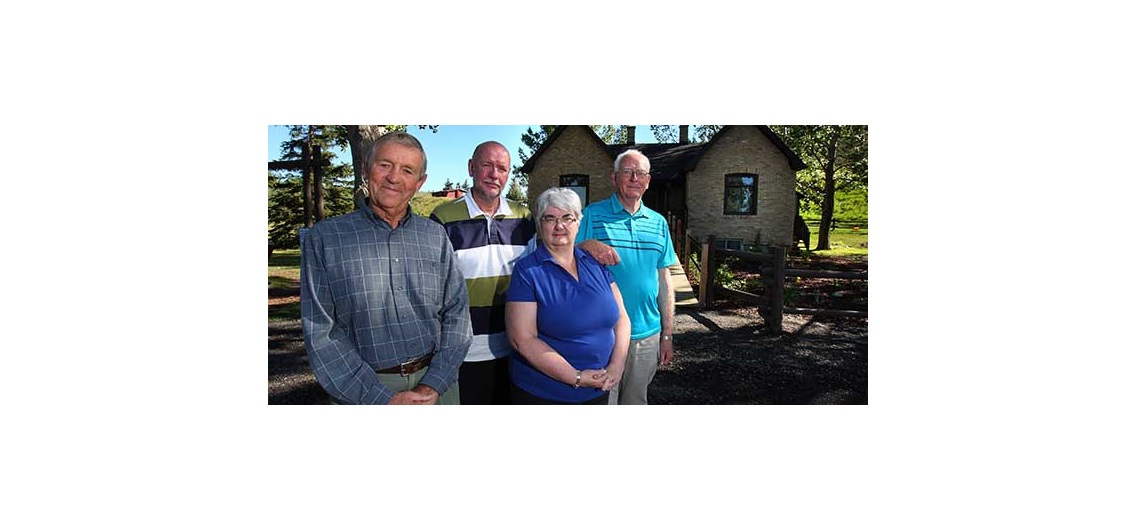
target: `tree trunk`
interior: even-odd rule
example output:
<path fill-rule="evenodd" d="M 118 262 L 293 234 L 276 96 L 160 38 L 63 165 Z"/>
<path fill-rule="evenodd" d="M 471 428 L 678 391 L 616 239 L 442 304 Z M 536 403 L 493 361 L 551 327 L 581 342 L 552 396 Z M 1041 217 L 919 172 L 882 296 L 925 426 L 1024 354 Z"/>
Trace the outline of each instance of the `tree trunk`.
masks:
<path fill-rule="evenodd" d="M 313 185 L 314 199 L 315 221 L 323 220 L 325 216 L 325 209 L 323 181 L 323 167 L 322 151 L 319 146 L 315 146 L 313 150 Z"/>
<path fill-rule="evenodd" d="M 822 199 L 822 210 L 821 221 L 818 233 L 818 243 L 815 250 L 830 250 L 829 234 L 834 211 L 835 181 L 835 171 L 837 144 L 839 133 L 838 129 L 832 129 L 830 133 L 827 148 L 827 155 L 824 167 L 824 187 Z"/>
<path fill-rule="evenodd" d="M 309 228 L 312 226 L 312 192 L 311 179 L 312 174 L 310 134 L 308 140 L 302 147 L 303 167 L 302 185 L 303 215 L 303 226 Z"/>
<path fill-rule="evenodd" d="M 365 196 L 360 192 L 365 174 L 365 157 L 370 147 L 376 139 L 386 133 L 386 127 L 381 125 L 346 125 L 352 158 L 354 174 L 354 196 L 356 209 L 366 208 Z"/>

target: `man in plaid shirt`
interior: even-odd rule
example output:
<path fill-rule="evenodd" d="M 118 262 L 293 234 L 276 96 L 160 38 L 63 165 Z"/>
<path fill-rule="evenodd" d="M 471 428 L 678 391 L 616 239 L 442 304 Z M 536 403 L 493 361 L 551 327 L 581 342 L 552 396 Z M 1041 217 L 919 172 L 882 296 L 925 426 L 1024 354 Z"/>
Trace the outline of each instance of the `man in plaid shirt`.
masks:
<path fill-rule="evenodd" d="M 308 358 L 318 381 L 336 404 L 458 404 L 458 371 L 472 339 L 467 288 L 455 260 L 452 246 L 442 226 L 410 211 L 409 201 L 426 180 L 426 154 L 417 139 L 404 132 L 391 132 L 377 139 L 367 156 L 365 192 L 370 207 L 316 223 L 306 235 L 301 254 L 301 314 Z"/>

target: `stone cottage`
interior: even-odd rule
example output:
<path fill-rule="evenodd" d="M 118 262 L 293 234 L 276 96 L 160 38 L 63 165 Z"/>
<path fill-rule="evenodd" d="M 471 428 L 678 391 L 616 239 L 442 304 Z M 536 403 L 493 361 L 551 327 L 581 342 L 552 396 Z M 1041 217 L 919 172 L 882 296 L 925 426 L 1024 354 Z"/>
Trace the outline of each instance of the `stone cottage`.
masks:
<path fill-rule="evenodd" d="M 586 204 L 606 199 L 614 192 L 611 176 L 615 157 L 626 149 L 635 148 L 644 153 L 651 162 L 651 182 L 643 200 L 645 205 L 667 217 L 673 225 L 680 219 L 687 233 L 701 241 L 713 233 L 720 247 L 744 250 L 751 246 L 793 246 L 794 219 L 797 213 L 796 172 L 807 167 L 768 126 L 727 125 L 706 143 L 689 143 L 687 126 L 680 126 L 680 142 L 664 144 L 636 144 L 634 127 L 628 127 L 628 144 L 606 145 L 588 125 L 558 126 L 521 169 L 529 175 L 528 200 L 535 207 L 535 198 L 547 188 L 557 186 L 574 188 Z"/>

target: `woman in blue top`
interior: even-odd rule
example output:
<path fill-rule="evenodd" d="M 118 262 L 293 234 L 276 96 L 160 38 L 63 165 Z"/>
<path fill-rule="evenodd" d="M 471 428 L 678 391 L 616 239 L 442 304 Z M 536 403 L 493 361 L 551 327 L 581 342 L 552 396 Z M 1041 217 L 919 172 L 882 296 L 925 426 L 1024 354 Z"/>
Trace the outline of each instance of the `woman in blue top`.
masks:
<path fill-rule="evenodd" d="M 622 378 L 630 336 L 630 322 L 623 305 L 622 298 L 610 272 L 574 244 L 581 215 L 579 196 L 569 188 L 550 188 L 538 197 L 536 207 L 539 243 L 535 251 L 516 263 L 506 295 L 506 328 L 511 344 L 519 354 L 510 356 L 513 404 L 606 404 L 608 391 Z"/>

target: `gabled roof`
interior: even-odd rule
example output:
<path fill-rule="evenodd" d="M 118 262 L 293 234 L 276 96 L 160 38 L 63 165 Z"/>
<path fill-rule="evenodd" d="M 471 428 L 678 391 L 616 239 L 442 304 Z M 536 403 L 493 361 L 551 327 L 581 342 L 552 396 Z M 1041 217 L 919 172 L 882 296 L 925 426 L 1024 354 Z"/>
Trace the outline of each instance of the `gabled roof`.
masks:
<path fill-rule="evenodd" d="M 651 180 L 656 181 L 673 181 L 680 180 L 695 167 L 710 143 L 666 143 L 664 144 L 622 144 L 612 145 L 607 147 L 613 159 L 625 150 L 633 148 L 638 150 L 648 157 L 650 165 Z"/>
<path fill-rule="evenodd" d="M 528 174 L 534 169 L 536 160 L 541 157 L 548 147 L 554 143 L 565 130 L 571 126 L 565 125 L 557 125 L 553 131 L 542 145 L 538 149 L 526 162 L 519 170 Z M 607 151 L 610 147 L 602 141 L 589 126 L 582 126 L 601 149 Z"/>
<path fill-rule="evenodd" d="M 651 172 L 652 180 L 670 181 L 682 179 L 687 173 L 695 168 L 703 155 L 725 132 L 735 126 L 725 126 L 706 143 L 667 143 L 645 144 L 624 144 L 606 145 L 590 127 L 584 126 L 588 133 L 611 157 L 613 161 L 618 154 L 633 147 L 646 155 L 651 163 Z M 758 125 L 759 130 L 781 151 L 788 161 L 791 169 L 797 171 L 807 168 L 806 164 L 766 125 Z M 521 171 L 530 172 L 534 169 L 536 161 L 568 126 L 558 126 L 540 148 L 534 153 L 522 167 Z"/>

